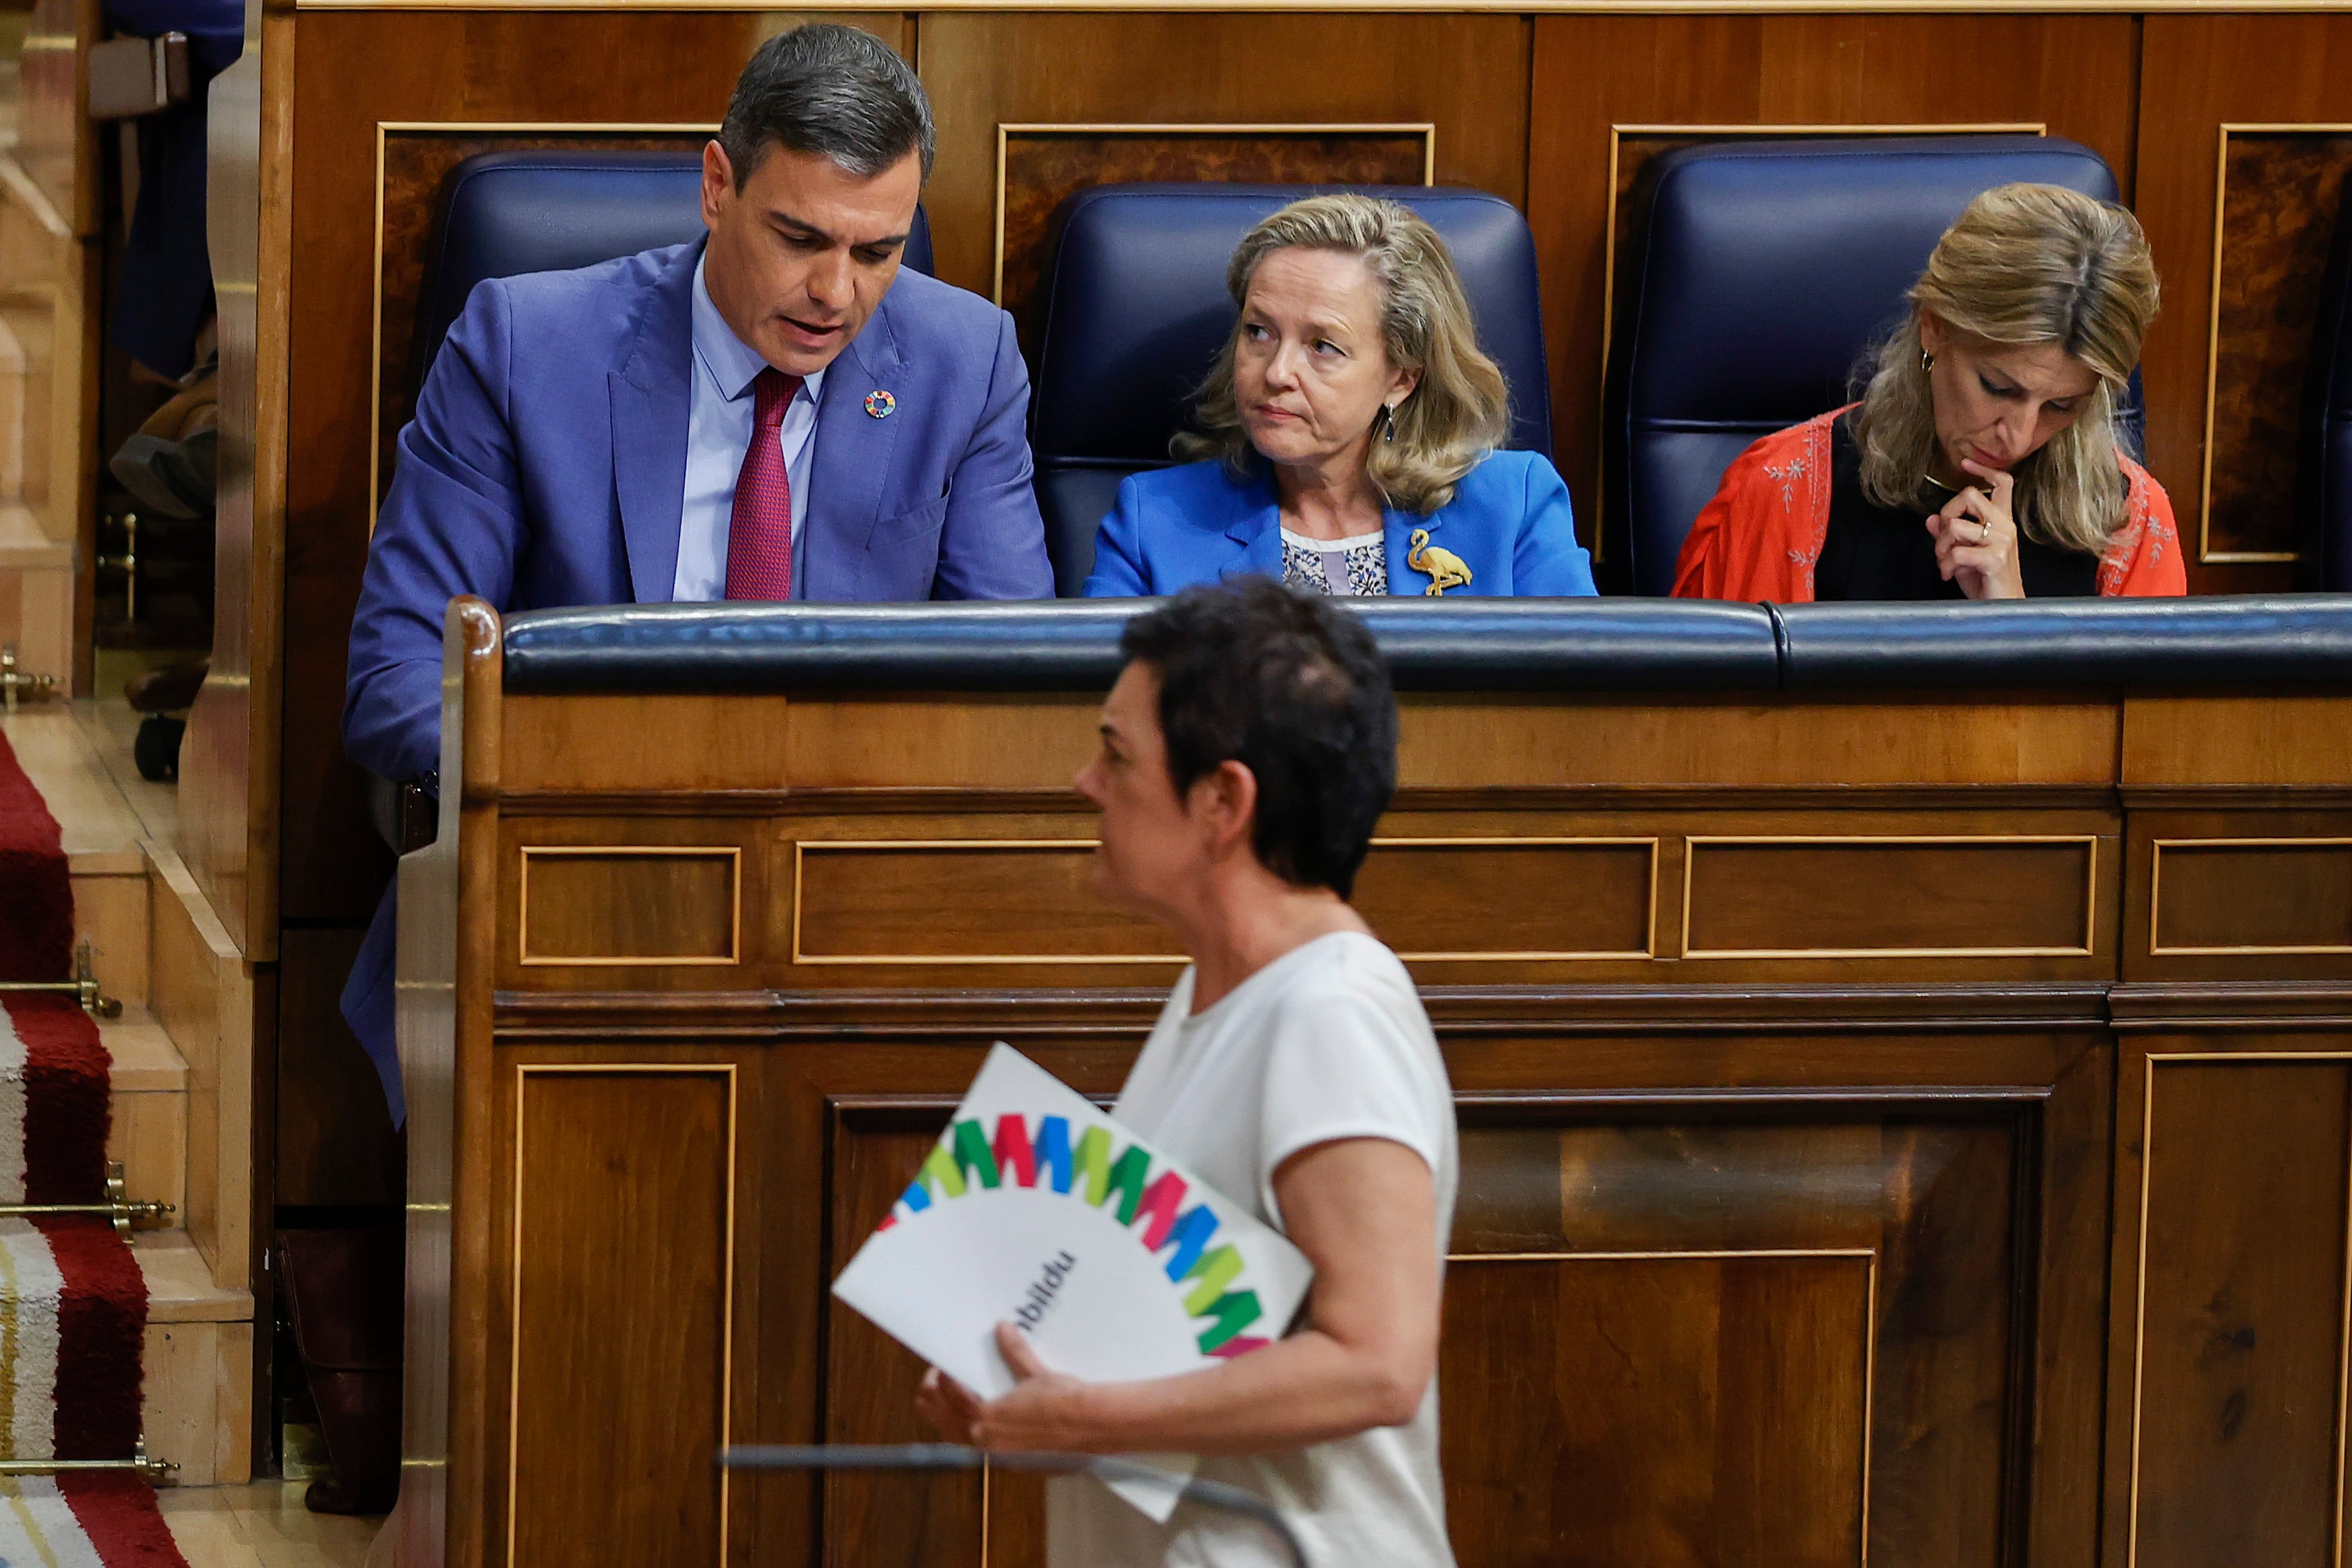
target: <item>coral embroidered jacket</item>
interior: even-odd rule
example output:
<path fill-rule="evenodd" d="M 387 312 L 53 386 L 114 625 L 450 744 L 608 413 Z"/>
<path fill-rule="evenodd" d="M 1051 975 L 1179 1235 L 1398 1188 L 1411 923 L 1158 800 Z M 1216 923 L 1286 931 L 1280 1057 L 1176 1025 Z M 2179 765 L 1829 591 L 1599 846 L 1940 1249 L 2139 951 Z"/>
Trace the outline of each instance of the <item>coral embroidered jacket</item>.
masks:
<path fill-rule="evenodd" d="M 1757 440 L 1728 467 L 1717 493 L 1696 521 L 1679 555 L 1673 595 L 1750 602 L 1804 603 L 1814 600 L 1814 570 L 1826 537 L 1831 508 L 1832 427 L 1843 407 Z M 2185 571 L 2173 512 L 2163 488 L 2136 462 L 2119 458 L 2127 482 L 2126 520 L 2101 558 L 2096 584 L 2103 596 L 2178 596 L 2186 593 Z"/>

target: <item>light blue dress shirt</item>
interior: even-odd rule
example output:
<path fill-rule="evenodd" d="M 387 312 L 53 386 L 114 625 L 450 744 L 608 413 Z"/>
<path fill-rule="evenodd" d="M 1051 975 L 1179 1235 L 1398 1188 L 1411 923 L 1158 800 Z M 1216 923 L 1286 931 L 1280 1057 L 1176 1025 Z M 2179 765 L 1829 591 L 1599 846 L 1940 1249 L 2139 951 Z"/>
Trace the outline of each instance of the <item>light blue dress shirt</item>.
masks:
<path fill-rule="evenodd" d="M 697 261 L 692 291 L 692 336 L 695 358 L 678 551 L 672 595 L 677 602 L 718 601 L 724 597 L 734 491 L 752 431 L 756 405 L 751 385 L 767 363 L 730 328 L 707 292 L 702 262 Z M 785 412 L 779 435 L 790 485 L 793 600 L 805 598 L 804 539 L 817 404 L 824 372 L 806 377 Z"/>

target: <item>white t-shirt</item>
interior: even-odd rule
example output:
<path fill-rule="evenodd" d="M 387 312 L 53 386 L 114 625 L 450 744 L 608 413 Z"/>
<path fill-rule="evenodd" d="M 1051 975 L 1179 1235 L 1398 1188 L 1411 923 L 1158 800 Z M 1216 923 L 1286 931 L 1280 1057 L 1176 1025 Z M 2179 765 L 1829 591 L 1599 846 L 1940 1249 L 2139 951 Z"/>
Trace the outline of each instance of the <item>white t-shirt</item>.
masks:
<path fill-rule="evenodd" d="M 1116 1118 L 1234 1202 L 1280 1229 L 1272 1177 L 1289 1156 L 1326 1142 L 1367 1137 L 1392 1140 L 1418 1152 L 1433 1171 L 1436 1202 L 1435 1249 L 1442 1268 L 1458 1184 L 1458 1151 L 1450 1083 L 1430 1024 L 1406 969 L 1386 947 L 1361 933 L 1338 932 L 1305 943 L 1259 970 L 1206 1012 L 1192 1016 L 1193 972 L 1180 977 L 1115 1106 Z M 1203 1458 L 1198 1475 L 1240 1487 L 1273 1503 L 1292 1523 L 1314 1563 L 1338 1568 L 1444 1568 L 1452 1563 L 1438 1460 L 1437 1389 L 1434 1377 L 1412 1422 L 1276 1456 Z M 1186 1501 L 1161 1527 L 1088 1478 L 1060 1478 L 1048 1484 L 1048 1562 L 1056 1568 L 1288 1568 L 1279 1542 L 1255 1522 Z"/>

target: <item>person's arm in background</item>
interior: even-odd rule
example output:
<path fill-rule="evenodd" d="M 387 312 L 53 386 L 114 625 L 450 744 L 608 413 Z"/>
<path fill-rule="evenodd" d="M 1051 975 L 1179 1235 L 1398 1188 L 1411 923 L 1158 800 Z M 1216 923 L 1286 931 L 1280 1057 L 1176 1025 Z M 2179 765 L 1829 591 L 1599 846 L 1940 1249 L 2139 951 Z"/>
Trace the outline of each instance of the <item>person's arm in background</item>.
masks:
<path fill-rule="evenodd" d="M 1570 494 L 1555 466 L 1538 454 L 1532 454 L 1533 460 L 1527 465 L 1527 481 L 1514 554 L 1513 576 L 1515 595 L 1526 596 L 1592 596 L 1597 593 L 1588 552 L 1577 539 Z"/>
<path fill-rule="evenodd" d="M 503 283 L 492 279 L 477 287 L 434 363 L 413 419 L 399 436 L 394 479 L 377 518 L 350 640 L 343 728 L 346 751 L 362 767 L 394 782 L 409 783 L 436 770 L 439 763 L 443 624 L 447 602 L 456 595 L 473 593 L 503 608 L 509 600 L 524 521 L 506 404 L 513 332 Z"/>
<path fill-rule="evenodd" d="M 1443 1275 L 1434 1245 L 1435 1199 L 1431 1168 L 1412 1147 L 1382 1138 L 1349 1138 L 1307 1148 L 1282 1163 L 1272 1181 L 1286 1234 L 1315 1266 L 1305 1328 L 1273 1343 L 1204 1370 L 1149 1381 L 1090 1384 L 1045 1369 L 1018 1329 L 1000 1326 L 998 1346 L 1021 1382 L 1010 1394 L 984 1404 L 936 1371 L 927 1375 L 918 1405 L 950 1437 L 987 1449 L 1225 1454 L 1286 1451 L 1412 1420 L 1436 1368 Z"/>
<path fill-rule="evenodd" d="M 1010 315 L 1000 311 L 993 363 L 983 413 L 951 479 L 932 595 L 936 599 L 1035 599 L 1055 597 L 1054 576 L 1045 545 L 1044 525 L 1034 495 L 1032 457 L 1025 428 L 1031 388 Z"/>
<path fill-rule="evenodd" d="M 1093 568 L 1084 585 L 1083 595 L 1089 597 L 1138 597 L 1150 595 L 1143 567 L 1140 533 L 1142 505 L 1135 477 L 1121 480 L 1113 510 L 1103 519 L 1097 534 Z"/>
<path fill-rule="evenodd" d="M 2128 520 L 2101 563 L 2098 592 L 2108 596 L 2182 596 L 2187 593 L 2185 562 L 2177 522 L 2166 491 L 2138 465 L 2126 463 Z"/>

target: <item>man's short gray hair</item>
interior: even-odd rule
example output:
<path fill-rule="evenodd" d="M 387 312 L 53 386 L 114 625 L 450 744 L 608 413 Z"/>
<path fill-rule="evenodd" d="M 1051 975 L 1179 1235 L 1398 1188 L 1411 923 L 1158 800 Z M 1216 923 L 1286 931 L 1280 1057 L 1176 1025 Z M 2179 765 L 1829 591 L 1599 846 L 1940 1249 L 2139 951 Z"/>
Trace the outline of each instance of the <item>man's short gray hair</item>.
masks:
<path fill-rule="evenodd" d="M 862 179 L 877 176 L 912 153 L 918 153 L 926 181 L 935 160 L 935 131 L 929 100 L 915 72 L 897 52 L 868 33 L 836 24 L 809 24 L 773 37 L 760 47 L 740 75 L 718 140 L 731 163 L 738 190 L 764 159 L 772 144 L 824 156 Z"/>

